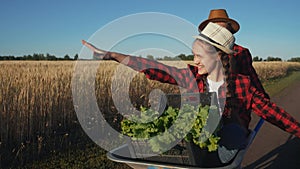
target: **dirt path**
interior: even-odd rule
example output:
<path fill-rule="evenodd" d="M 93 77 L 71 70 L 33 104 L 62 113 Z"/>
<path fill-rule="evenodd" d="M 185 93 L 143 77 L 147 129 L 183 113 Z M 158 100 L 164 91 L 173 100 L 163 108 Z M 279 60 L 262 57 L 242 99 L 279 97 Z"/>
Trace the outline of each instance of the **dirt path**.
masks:
<path fill-rule="evenodd" d="M 253 143 L 249 149 L 244 159 L 243 164 L 243 168 L 248 169 L 262 169 L 266 168 L 271 169 L 300 169 L 300 139 L 292 136 L 278 128 L 265 121 L 265 122 L 256 137 Z M 283 108 L 300 122 L 300 81 L 296 81 L 296 82 L 271 99 L 275 103 L 279 106 Z M 254 114 L 252 116 L 253 119 L 251 125 L 252 127 L 256 124 L 258 120 L 258 116 Z"/>

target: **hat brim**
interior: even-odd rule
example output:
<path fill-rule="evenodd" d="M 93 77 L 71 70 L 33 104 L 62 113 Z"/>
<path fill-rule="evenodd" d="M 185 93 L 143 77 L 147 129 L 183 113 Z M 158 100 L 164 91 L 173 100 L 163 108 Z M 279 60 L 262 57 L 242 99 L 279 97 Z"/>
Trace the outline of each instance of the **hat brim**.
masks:
<path fill-rule="evenodd" d="M 224 52 L 228 54 L 232 54 L 235 52 L 233 50 L 226 48 L 216 43 L 214 43 L 205 38 L 201 36 L 193 36 L 194 38 L 202 40 L 218 48 Z"/>
<path fill-rule="evenodd" d="M 230 22 L 233 29 L 231 33 L 233 34 L 237 32 L 240 28 L 240 26 L 238 22 L 232 19 L 228 18 L 211 18 L 213 19 L 208 19 L 202 22 L 198 27 L 199 32 L 201 32 L 209 22 Z"/>

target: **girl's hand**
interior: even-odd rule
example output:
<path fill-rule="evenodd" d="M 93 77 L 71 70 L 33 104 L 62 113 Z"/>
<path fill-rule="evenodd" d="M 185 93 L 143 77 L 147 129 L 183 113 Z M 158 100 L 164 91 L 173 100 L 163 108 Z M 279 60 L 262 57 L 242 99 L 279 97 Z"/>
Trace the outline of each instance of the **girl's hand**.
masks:
<path fill-rule="evenodd" d="M 92 51 L 93 51 L 93 54 L 94 58 L 95 58 L 103 60 L 111 60 L 114 58 L 111 58 L 110 54 L 111 53 L 100 49 L 96 47 L 90 43 L 89 43 L 84 40 L 82 40 L 82 44 L 88 48 Z"/>

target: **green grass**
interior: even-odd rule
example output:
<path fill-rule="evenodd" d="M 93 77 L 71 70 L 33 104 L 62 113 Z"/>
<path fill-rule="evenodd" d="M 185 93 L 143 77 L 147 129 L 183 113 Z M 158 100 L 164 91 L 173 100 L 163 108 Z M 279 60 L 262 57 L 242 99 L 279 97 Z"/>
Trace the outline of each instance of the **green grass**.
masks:
<path fill-rule="evenodd" d="M 58 169 L 56 168 L 63 169 L 91 169 L 95 168 L 100 169 L 131 169 L 127 165 L 119 163 L 114 162 L 108 159 L 106 156 L 107 151 L 104 150 L 95 144 L 93 143 L 88 143 L 84 149 L 71 147 L 63 152 L 56 152 L 49 155 L 49 157 L 46 157 L 40 160 L 27 164 L 26 165 L 21 167 L 17 167 L 16 169 Z"/>
<path fill-rule="evenodd" d="M 263 85 L 266 91 L 270 96 L 271 97 L 273 97 L 278 94 L 284 89 L 288 87 L 290 85 L 296 81 L 300 81 L 300 71 L 293 71 L 288 73 L 288 76 L 278 79 L 270 80 L 266 82 L 263 83 Z"/>

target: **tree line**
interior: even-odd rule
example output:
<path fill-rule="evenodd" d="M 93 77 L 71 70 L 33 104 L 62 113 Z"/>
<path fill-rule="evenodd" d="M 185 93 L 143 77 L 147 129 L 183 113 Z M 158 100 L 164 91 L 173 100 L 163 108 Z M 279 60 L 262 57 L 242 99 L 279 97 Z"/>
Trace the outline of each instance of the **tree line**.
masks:
<path fill-rule="evenodd" d="M 253 56 L 253 60 L 254 62 L 269 61 L 284 61 L 279 57 L 275 57 L 269 56 L 265 59 L 260 58 L 259 56 L 255 56 L 254 58 Z M 300 62 L 300 57 L 293 57 L 295 58 L 291 58 L 286 61 L 290 62 Z"/>
<path fill-rule="evenodd" d="M 78 60 L 79 58 L 78 54 L 74 54 L 76 55 L 72 58 L 68 55 L 67 54 L 63 57 L 55 57 L 57 56 L 46 53 L 48 54 L 40 54 L 34 53 L 33 55 L 15 56 L 0 56 L 0 60 L 48 60 L 52 61 L 63 60 Z M 167 56 L 156 58 L 156 60 L 183 60 L 192 61 L 194 57 L 194 55 L 190 55 L 180 54 L 174 57 Z M 275 57 L 269 56 L 265 59 L 262 58 L 258 56 L 253 57 L 253 59 L 254 62 L 266 61 L 284 61 L 279 57 Z M 292 62 L 300 62 L 300 57 L 295 57 L 287 60 L 287 61 Z M 150 55 L 145 56 L 149 59 L 155 59 L 155 57 L 151 55 Z M 92 58 L 95 59 L 97 58 Z"/>
<path fill-rule="evenodd" d="M 192 61 L 194 57 L 194 55 L 189 55 L 181 54 L 175 57 L 173 57 L 165 56 L 161 58 L 157 58 L 157 60 L 188 60 Z M 279 57 L 275 57 L 269 56 L 265 59 L 262 58 L 258 56 L 256 56 L 252 58 L 254 62 L 267 61 L 267 62 L 270 61 L 284 61 Z M 293 57 L 295 58 L 291 58 L 286 61 L 290 62 L 300 62 L 300 57 Z M 147 58 L 150 59 L 154 59 L 154 56 L 150 55 L 147 55 Z"/>
<path fill-rule="evenodd" d="M 54 55 L 48 54 L 48 52 L 45 56 L 45 54 L 39 54 L 35 53 L 32 55 L 16 56 L 0 56 L 0 60 L 48 60 L 52 61 L 63 60 L 77 60 L 78 58 L 78 54 L 77 54 L 72 58 L 68 55 L 66 54 L 64 57 L 60 58 L 62 57 L 57 57 Z"/>

